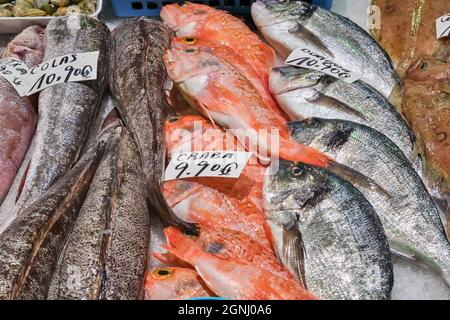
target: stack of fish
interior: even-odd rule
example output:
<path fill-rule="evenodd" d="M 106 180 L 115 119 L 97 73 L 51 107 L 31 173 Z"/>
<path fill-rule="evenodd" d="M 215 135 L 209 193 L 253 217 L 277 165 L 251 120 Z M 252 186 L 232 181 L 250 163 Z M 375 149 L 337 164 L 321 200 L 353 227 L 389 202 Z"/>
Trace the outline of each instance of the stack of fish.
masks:
<path fill-rule="evenodd" d="M 305 2 L 268 0 L 255 2 L 252 7 L 253 20 L 265 39 L 285 58 L 296 48 L 306 44 L 341 65 L 362 75 L 360 80 L 350 84 L 317 71 L 287 66 L 275 68 L 274 53 L 238 19 L 226 13 L 199 4 L 169 5 L 164 7 L 160 16 L 177 34 L 165 56 L 165 63 L 169 76 L 190 106 L 204 116 L 186 116 L 175 119 L 167 125 L 187 129 L 186 123 L 208 120 L 232 133 L 243 147 L 255 153 L 261 160 L 267 157 L 283 159 L 266 170 L 263 192 L 263 207 L 270 230 L 269 236 L 278 258 L 300 284 L 318 298 L 331 299 L 388 299 L 393 285 L 391 251 L 422 261 L 440 273 L 446 283 L 450 285 L 450 246 L 436 206 L 422 179 L 422 164 L 416 153 L 414 134 L 402 116 L 388 100 L 391 93 L 399 84 L 399 79 L 387 54 L 370 35 L 349 20 Z M 165 183 L 165 195 L 179 217 L 200 224 L 201 229 L 210 227 L 216 215 L 217 204 L 231 196 L 232 189 L 213 183 L 214 179 L 198 178 L 182 181 L 178 180 Z M 195 267 L 205 284 L 215 293 L 224 296 L 208 276 L 203 273 L 201 262 L 177 251 L 178 241 L 168 238 L 168 248 L 178 259 L 165 260 L 181 264 L 180 259 Z M 268 130 L 279 129 L 280 146 L 278 150 L 264 140 L 243 135 L 244 130 L 256 132 L 262 129 Z M 221 205 L 221 210 L 234 217 L 234 207 Z M 180 138 L 179 144 L 186 147 L 186 141 Z M 209 193 L 208 199 L 218 199 L 210 201 L 201 200 Z M 200 150 L 218 150 L 209 146 Z M 212 194 L 220 191 L 221 198 Z M 236 228 L 222 224 L 226 228 Z"/>
<path fill-rule="evenodd" d="M 400 82 L 389 57 L 371 36 L 347 19 L 302 1 L 259 0 L 252 4 L 252 16 L 266 42 L 239 19 L 227 13 L 202 4 L 166 5 L 160 14 L 163 22 L 143 17 L 124 22 L 111 33 L 102 22 L 77 13 L 52 20 L 46 30 L 34 26 L 23 31 L 7 47 L 2 57 L 20 59 L 30 67 L 59 56 L 78 52 L 99 51 L 97 80 L 56 84 L 31 97 L 21 98 L 7 81 L 0 77 L 0 299 L 185 299 L 212 296 L 234 299 L 390 299 L 394 280 L 391 251 L 427 263 L 450 287 L 450 246 L 416 151 L 414 133 L 387 98 Z M 179 152 L 246 151 L 254 153 L 238 178 L 196 177 L 162 182 L 167 161 Z M 288 66 L 276 66 L 277 54 L 284 58 L 304 43 L 340 65 L 361 74 L 361 79 L 350 84 L 317 71 Z M 108 84 L 116 108 L 107 115 L 99 108 Z"/>

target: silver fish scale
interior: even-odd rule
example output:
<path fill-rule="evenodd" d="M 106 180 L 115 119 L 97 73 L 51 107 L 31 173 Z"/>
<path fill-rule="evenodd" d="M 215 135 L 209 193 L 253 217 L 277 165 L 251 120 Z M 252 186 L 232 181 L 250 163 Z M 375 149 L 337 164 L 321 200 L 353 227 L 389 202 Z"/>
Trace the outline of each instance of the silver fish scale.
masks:
<path fill-rule="evenodd" d="M 393 283 L 393 275 L 389 247 L 380 222 L 373 208 L 360 192 L 346 181 L 324 170 L 299 164 L 294 165 L 288 162 L 281 162 L 279 172 L 267 182 L 264 191 L 264 197 L 267 202 L 265 207 L 274 235 L 283 232 L 281 225 L 289 225 L 288 219 L 291 219 L 292 228 L 296 228 L 304 248 L 304 274 L 308 290 L 322 299 L 352 299 L 356 300 L 377 299 L 389 299 Z M 291 270 L 296 264 L 295 259 L 282 250 L 283 244 L 278 243 L 278 254 Z M 297 176 L 292 176 L 292 166 L 302 173 Z M 299 246 L 295 250 L 303 250 Z"/>
<path fill-rule="evenodd" d="M 348 19 L 328 10 L 298 1 L 289 2 L 284 13 L 279 7 L 278 12 L 271 11 L 269 7 L 261 5 L 270 1 L 262 0 L 252 6 L 252 16 L 257 17 L 258 10 L 263 11 L 266 16 L 270 16 L 278 21 L 272 25 L 264 26 L 264 21 L 255 21 L 264 36 L 280 51 L 285 55 L 306 42 L 310 43 L 313 47 L 317 47 L 318 53 L 329 54 L 323 50 L 323 46 L 334 55 L 331 60 L 344 67 L 361 74 L 362 80 L 370 85 L 387 98 L 398 81 L 392 62 L 387 54 L 366 31 Z M 294 3 L 299 6 L 310 6 L 311 10 L 301 11 L 291 10 Z M 308 31 L 300 30 L 296 41 L 293 36 L 296 31 L 295 23 L 300 25 Z M 317 38 L 311 41 L 310 37 Z"/>
<path fill-rule="evenodd" d="M 422 181 L 402 152 L 387 138 L 375 130 L 366 126 L 343 120 L 331 120 L 315 118 L 290 124 L 293 129 L 293 138 L 325 153 L 332 157 L 338 162 L 354 169 L 371 179 L 388 193 L 387 195 L 377 190 L 359 184 L 358 180 L 352 181 L 370 202 L 375 209 L 381 220 L 392 249 L 403 254 L 414 257 L 424 262 L 439 272 L 448 284 L 450 279 L 450 246 L 436 208 Z"/>
<path fill-rule="evenodd" d="M 47 26 L 45 34 L 45 44 L 47 49 L 44 57 L 45 61 L 55 58 L 61 55 L 79 52 L 100 51 L 98 62 L 98 71 L 97 80 L 75 83 L 62 83 L 43 90 L 39 96 L 39 120 L 36 132 L 29 169 L 25 181 L 17 206 L 19 212 L 50 187 L 73 166 L 77 160 L 85 142 L 91 123 L 97 112 L 106 85 L 107 69 L 108 64 L 106 56 L 109 52 L 110 40 L 110 33 L 107 27 L 101 22 L 95 19 L 80 15 L 68 15 L 68 16 L 55 19 Z"/>
<path fill-rule="evenodd" d="M 282 108 L 289 114 L 295 116 L 297 120 L 307 117 L 314 117 L 334 119 L 348 120 L 367 125 L 381 132 L 394 142 L 412 163 L 415 137 L 413 133 L 406 122 L 389 101 L 370 86 L 361 81 L 357 81 L 351 84 L 345 82 L 326 75 L 320 72 L 292 67 L 284 67 L 272 70 L 270 80 L 273 86 L 286 82 L 285 88 L 294 87 L 290 91 L 276 95 L 277 100 Z M 330 97 L 356 111 L 356 113 L 343 109 L 334 108 L 333 101 L 325 101 Z M 316 100 L 310 99 L 304 103 L 305 98 L 303 93 L 307 94 L 311 90 L 315 90 L 322 95 Z M 305 84 L 296 85 L 297 82 L 302 82 L 304 78 Z M 299 118 L 300 114 L 304 117 Z M 282 81 L 278 81 L 281 77 Z"/>

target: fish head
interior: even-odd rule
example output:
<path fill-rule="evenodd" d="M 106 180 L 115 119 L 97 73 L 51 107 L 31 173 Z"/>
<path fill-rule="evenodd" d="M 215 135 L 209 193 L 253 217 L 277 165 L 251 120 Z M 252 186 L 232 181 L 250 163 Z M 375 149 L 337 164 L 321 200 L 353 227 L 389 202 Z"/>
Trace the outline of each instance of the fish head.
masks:
<path fill-rule="evenodd" d="M 191 36 L 186 36 L 184 37 L 177 37 L 172 40 L 172 42 L 171 46 L 173 49 L 182 50 L 193 48 L 200 51 L 203 51 L 211 53 L 213 52 L 212 48 L 213 48 L 219 44 L 203 38 Z"/>
<path fill-rule="evenodd" d="M 8 45 L 3 53 L 3 58 L 10 58 L 19 60 L 24 62 L 29 66 L 33 66 L 37 65 L 42 62 L 44 54 L 45 49 L 44 40 L 44 34 L 45 30 L 39 26 L 32 26 L 27 28 L 14 38 Z"/>
<path fill-rule="evenodd" d="M 316 6 L 302 1 L 273 0 L 272 0 L 258 0 L 252 4 L 251 11 L 252 16 L 255 23 L 259 28 L 266 27 L 291 20 L 302 20 L 312 15 L 312 14 L 317 8 Z"/>
<path fill-rule="evenodd" d="M 303 68 L 295 67 L 281 67 L 272 69 L 270 74 L 269 81 L 270 91 L 275 95 L 281 94 L 299 89 L 308 88 L 312 87 L 318 84 L 320 80 L 325 76 L 319 72 Z"/>
<path fill-rule="evenodd" d="M 163 268 L 159 268 L 149 271 L 145 280 L 145 295 L 147 299 L 158 300 L 189 298 L 192 293 L 202 287 L 200 278 L 196 271 L 188 268 L 174 267 L 167 267 Z"/>
<path fill-rule="evenodd" d="M 205 75 L 220 70 L 221 65 L 215 57 L 211 55 L 201 51 L 196 48 L 188 48 L 183 50 L 171 49 L 167 51 L 164 57 L 164 62 L 169 76 L 175 83 L 179 83 L 191 78 L 201 75 Z"/>
<path fill-rule="evenodd" d="M 303 218 L 303 209 L 307 206 L 315 205 L 322 199 L 324 194 L 329 190 L 328 182 L 325 176 L 321 174 L 320 169 L 297 162 L 281 161 L 273 163 L 269 169 L 269 174 L 266 175 L 264 183 L 264 208 L 270 219 L 284 226 L 285 229 L 290 229 L 298 221 Z"/>
<path fill-rule="evenodd" d="M 206 5 L 187 2 L 181 5 L 177 4 L 172 4 L 164 6 L 161 11 L 160 15 L 162 20 L 172 29 L 176 32 L 189 33 L 186 29 L 193 28 L 193 30 L 196 23 L 207 18 L 211 14 L 216 12 L 215 9 Z"/>

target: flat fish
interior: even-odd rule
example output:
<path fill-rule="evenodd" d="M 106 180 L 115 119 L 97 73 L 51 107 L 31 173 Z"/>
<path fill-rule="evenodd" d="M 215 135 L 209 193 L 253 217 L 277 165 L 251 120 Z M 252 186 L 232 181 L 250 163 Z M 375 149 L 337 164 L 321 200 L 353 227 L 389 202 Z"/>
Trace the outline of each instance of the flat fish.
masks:
<path fill-rule="evenodd" d="M 161 190 L 161 183 L 165 166 L 165 148 L 164 125 L 165 113 L 168 108 L 164 99 L 165 94 L 164 87 L 167 76 L 163 61 L 163 55 L 170 46 L 172 34 L 168 27 L 161 22 L 144 17 L 124 22 L 113 31 L 113 48 L 110 63 L 110 88 L 119 110 L 121 117 L 135 140 L 139 151 L 147 187 L 150 204 L 160 216 L 162 221 L 167 225 L 174 225 L 193 230 L 193 225 L 185 222 L 176 216 L 166 202 Z"/>
<path fill-rule="evenodd" d="M 39 96 L 39 118 L 29 167 L 17 206 L 18 213 L 49 188 L 75 164 L 78 159 L 88 134 L 92 119 L 95 118 L 106 85 L 108 63 L 105 55 L 109 54 L 110 36 L 109 30 L 101 21 L 82 15 L 72 14 L 51 21 L 45 30 L 45 43 L 46 49 L 44 60 L 45 61 L 67 54 L 94 51 L 99 51 L 98 69 L 97 80 L 83 82 L 63 83 L 44 89 Z"/>
<path fill-rule="evenodd" d="M 24 210 L 0 236 L 0 299 L 46 299 L 47 293 L 53 272 L 60 253 L 78 214 L 97 168 L 103 156 L 106 142 L 100 139 L 83 158 L 62 178 L 32 204 Z"/>
<path fill-rule="evenodd" d="M 0 76 L 0 205 L 1 205 L 13 182 L 17 172 L 22 163 L 31 141 L 38 121 L 37 110 L 37 105 L 34 96 L 30 97 L 20 97 L 11 84 L 5 79 Z M 15 59 L 22 61 L 30 68 L 35 66 L 41 62 L 44 54 L 44 29 L 38 26 L 34 26 L 26 29 L 19 34 L 9 43 L 0 59 L 6 58 Z"/>
<path fill-rule="evenodd" d="M 354 179 L 350 176 L 345 177 L 357 187 L 369 201 L 379 216 L 389 241 L 391 250 L 421 261 L 437 271 L 448 285 L 450 284 L 450 245 L 448 241 L 437 209 L 423 182 L 401 150 L 391 141 L 379 132 L 366 126 L 349 121 L 313 118 L 291 123 L 293 138 L 318 149 L 327 154 L 332 156 L 340 163 L 349 167 L 371 179 L 379 189 L 361 185 L 358 179 Z"/>

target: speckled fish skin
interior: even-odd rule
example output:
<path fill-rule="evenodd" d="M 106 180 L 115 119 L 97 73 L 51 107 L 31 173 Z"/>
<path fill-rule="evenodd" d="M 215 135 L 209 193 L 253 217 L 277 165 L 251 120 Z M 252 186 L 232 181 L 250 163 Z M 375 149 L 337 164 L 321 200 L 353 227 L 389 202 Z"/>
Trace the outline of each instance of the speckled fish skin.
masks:
<path fill-rule="evenodd" d="M 386 97 L 390 95 L 393 89 L 398 82 L 398 78 L 393 67 L 392 62 L 388 55 L 366 31 L 348 19 L 333 12 L 302 1 L 259 0 L 253 3 L 251 11 L 254 22 L 269 43 L 285 58 L 294 50 L 305 42 L 315 48 L 318 52 L 327 55 L 340 65 L 350 70 L 358 72 L 362 75 L 362 80 L 370 85 Z"/>
<path fill-rule="evenodd" d="M 311 117 L 347 120 L 367 125 L 381 132 L 394 142 L 413 163 L 414 160 L 414 146 L 415 138 L 414 134 L 402 116 L 388 100 L 370 86 L 361 81 L 350 84 L 327 75 L 318 71 L 295 67 L 281 67 L 272 70 L 270 76 L 270 89 L 279 104 L 289 115 L 292 120 L 300 120 Z"/>
<path fill-rule="evenodd" d="M 16 174 L 24 158 L 30 143 L 36 127 L 38 119 L 36 108 L 33 97 L 25 97 L 21 98 L 12 86 L 5 78 L 0 77 L 0 187 L 0 204 L 2 203 L 14 180 Z M 20 60 L 24 62 L 28 67 L 32 67 L 42 62 L 44 51 L 43 41 L 44 29 L 38 26 L 34 26 L 26 29 L 18 35 L 9 43 L 0 59 L 9 58 Z"/>
<path fill-rule="evenodd" d="M 441 274 L 446 284 L 450 285 L 450 246 L 437 210 L 431 198 L 422 181 L 400 149 L 382 134 L 369 127 L 348 121 L 313 118 L 291 123 L 292 133 L 294 139 L 318 149 L 327 154 L 332 156 L 341 163 L 349 166 L 370 178 L 388 193 L 387 194 L 362 186 L 356 181 L 351 181 L 360 190 L 373 206 L 379 216 L 390 243 L 391 250 L 418 259 L 431 267 Z"/>
<path fill-rule="evenodd" d="M 98 170 L 62 256 L 53 278 L 49 298 L 54 299 L 81 299 L 85 300 L 100 299 L 137 299 L 141 297 L 147 260 L 147 255 L 150 229 L 149 224 L 149 214 L 145 198 L 145 190 L 139 156 L 134 142 L 127 131 L 119 126 L 113 130 L 112 134 L 114 141 Z M 74 287 L 71 281 L 75 270 L 79 276 L 78 283 Z"/>
<path fill-rule="evenodd" d="M 320 299 L 347 300 L 376 300 L 389 299 L 393 283 L 393 272 L 388 243 L 380 221 L 374 209 L 359 191 L 348 182 L 325 170 L 297 163 L 281 161 L 277 172 L 273 175 L 267 176 L 264 191 L 266 213 L 274 236 L 276 249 L 281 260 L 294 274 L 300 274 L 305 280 L 307 288 Z"/>
<path fill-rule="evenodd" d="M 110 87 L 122 118 L 136 141 L 143 166 L 143 170 L 149 192 L 149 200 L 151 205 L 160 216 L 162 221 L 167 225 L 181 226 L 186 229 L 193 229 L 192 225 L 183 221 L 176 216 L 166 202 L 161 191 L 161 182 L 165 166 L 165 147 L 164 126 L 165 112 L 168 108 L 164 99 L 164 85 L 167 75 L 163 61 L 163 56 L 170 45 L 172 33 L 162 22 L 143 17 L 126 21 L 113 31 L 113 48 L 110 63 Z"/>
<path fill-rule="evenodd" d="M 51 279 L 59 254 L 63 247 L 79 211 L 96 170 L 103 156 L 106 142 L 100 139 L 91 149 L 68 173 L 24 211 L 0 236 L 0 299 L 45 299 Z"/>
<path fill-rule="evenodd" d="M 79 52 L 100 51 L 99 55 L 97 80 L 82 82 L 64 83 L 47 88 L 40 92 L 39 99 L 39 121 L 37 127 L 29 169 L 25 181 L 17 206 L 20 211 L 50 187 L 73 166 L 78 159 L 88 134 L 92 120 L 95 116 L 107 82 L 107 56 L 109 52 L 110 40 L 110 31 L 102 22 L 89 17 L 75 14 L 52 20 L 46 28 L 45 37 L 46 52 L 44 58 L 44 62 L 62 55 Z"/>

